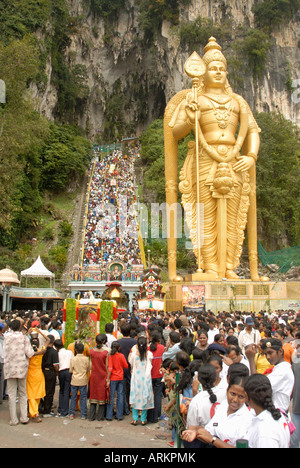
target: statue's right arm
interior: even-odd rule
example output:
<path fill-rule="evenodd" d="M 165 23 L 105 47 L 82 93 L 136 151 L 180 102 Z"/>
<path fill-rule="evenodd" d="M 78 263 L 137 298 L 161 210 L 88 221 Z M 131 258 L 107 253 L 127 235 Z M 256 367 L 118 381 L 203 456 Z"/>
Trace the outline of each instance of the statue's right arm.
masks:
<path fill-rule="evenodd" d="M 173 128 L 173 135 L 175 139 L 179 140 L 184 138 L 189 134 L 193 127 L 193 125 L 190 121 L 190 120 L 186 111 L 186 109 L 187 103 L 185 99 L 182 104 L 178 113 L 178 115 Z"/>

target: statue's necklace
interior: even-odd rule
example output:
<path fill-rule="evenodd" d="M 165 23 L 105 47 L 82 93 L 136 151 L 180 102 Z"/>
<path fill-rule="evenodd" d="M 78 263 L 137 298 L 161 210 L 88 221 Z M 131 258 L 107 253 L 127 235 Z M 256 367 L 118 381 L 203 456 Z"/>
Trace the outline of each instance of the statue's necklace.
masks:
<path fill-rule="evenodd" d="M 233 99 L 227 96 L 209 95 L 206 94 L 205 97 L 207 97 L 213 106 L 214 114 L 218 123 L 219 128 L 223 129 L 227 128 L 233 109 Z"/>

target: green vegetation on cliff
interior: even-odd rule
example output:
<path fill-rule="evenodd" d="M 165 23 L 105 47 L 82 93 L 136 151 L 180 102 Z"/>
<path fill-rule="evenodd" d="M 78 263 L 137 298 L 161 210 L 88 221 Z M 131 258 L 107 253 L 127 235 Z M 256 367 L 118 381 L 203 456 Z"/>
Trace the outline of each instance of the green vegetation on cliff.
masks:
<path fill-rule="evenodd" d="M 281 114 L 273 113 L 258 113 L 256 118 L 261 130 L 261 145 L 257 167 L 257 195 L 259 236 L 266 249 L 273 250 L 300 245 L 300 191 L 299 187 L 300 173 L 300 136 L 299 129 L 290 121 L 284 118 Z"/>
<path fill-rule="evenodd" d="M 77 128 L 50 122 L 35 110 L 34 101 L 27 87 L 27 83 L 34 80 L 39 71 L 38 53 L 30 37 L 19 40 L 13 40 L 6 47 L 0 44 L 0 78 L 6 82 L 6 104 L 2 105 L 0 111 L 1 125 L 0 148 L 1 165 L 0 182 L 0 243 L 14 247 L 28 227 L 38 224 L 39 211 L 43 204 L 43 193 L 46 189 L 54 193 L 64 190 L 69 184 L 71 180 L 76 181 L 76 177 L 82 176 L 91 157 L 91 145 L 80 133 Z"/>
<path fill-rule="evenodd" d="M 61 65 L 64 49 L 68 42 L 67 35 L 70 31 L 65 29 L 68 12 L 65 0 L 3 0 L 0 5 L 0 77 L 6 84 L 6 103 L 0 106 L 0 235 L 1 263 L 15 265 L 18 272 L 27 258 L 36 253 L 30 244 L 32 237 L 39 237 L 52 245 L 49 263 L 54 270 L 58 267 L 62 269 L 65 261 L 69 236 L 61 235 L 59 224 L 63 227 L 67 221 L 62 213 L 48 216 L 50 203 L 55 206 L 55 197 L 69 189 L 76 193 L 79 181 L 82 177 L 91 158 L 92 151 L 90 143 L 79 128 L 56 121 L 50 122 L 37 111 L 37 104 L 33 97 L 32 86 L 41 86 L 47 54 L 52 52 L 53 78 L 57 83 L 59 91 L 61 115 L 73 112 L 76 106 L 76 99 L 82 91 L 82 83 L 84 79 L 84 70 L 72 68 L 62 77 L 59 73 L 65 71 Z M 38 41 L 34 33 L 38 30 L 42 39 Z M 44 257 L 49 254 L 45 250 Z M 52 31 L 47 34 L 47 28 Z"/>
<path fill-rule="evenodd" d="M 257 3 L 253 6 L 253 12 L 255 16 L 255 20 L 256 24 L 259 28 L 267 28 L 272 30 L 282 24 L 286 23 L 291 20 L 294 16 L 299 10 L 300 6 L 300 0 L 262 0 L 261 2 Z"/>
<path fill-rule="evenodd" d="M 153 41 L 161 28 L 163 20 L 168 20 L 173 26 L 179 23 L 179 9 L 188 6 L 191 2 L 191 0 L 138 0 L 139 14 L 139 27 L 144 33 L 146 41 Z"/>

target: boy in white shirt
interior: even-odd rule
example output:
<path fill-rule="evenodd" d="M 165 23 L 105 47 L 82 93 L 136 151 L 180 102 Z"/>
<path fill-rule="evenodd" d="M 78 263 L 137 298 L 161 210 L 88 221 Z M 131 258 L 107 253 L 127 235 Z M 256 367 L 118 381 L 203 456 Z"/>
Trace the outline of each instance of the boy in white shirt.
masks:
<path fill-rule="evenodd" d="M 275 407 L 280 409 L 286 413 L 288 413 L 291 398 L 295 380 L 291 365 L 288 362 L 284 361 L 284 352 L 282 347 L 282 343 L 279 339 L 271 338 L 272 339 L 262 340 L 261 344 L 261 348 L 265 354 L 268 361 L 269 361 L 270 365 L 274 367 L 271 373 L 267 375 L 271 383 L 273 394 L 273 402 Z M 257 351 L 255 346 L 253 345 L 246 350 L 246 355 L 249 361 L 251 374 L 256 374 L 257 372 L 255 364 L 255 355 Z"/>

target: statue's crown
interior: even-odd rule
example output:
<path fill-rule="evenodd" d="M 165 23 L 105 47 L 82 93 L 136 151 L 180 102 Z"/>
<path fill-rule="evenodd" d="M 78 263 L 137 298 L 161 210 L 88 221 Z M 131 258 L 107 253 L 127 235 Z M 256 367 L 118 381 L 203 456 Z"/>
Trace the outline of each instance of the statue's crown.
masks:
<path fill-rule="evenodd" d="M 222 47 L 217 43 L 215 38 L 211 36 L 207 44 L 204 49 L 205 54 L 203 58 L 204 63 L 207 65 L 213 61 L 220 61 L 224 63 L 227 67 L 227 62 L 225 57 L 222 52 Z"/>

